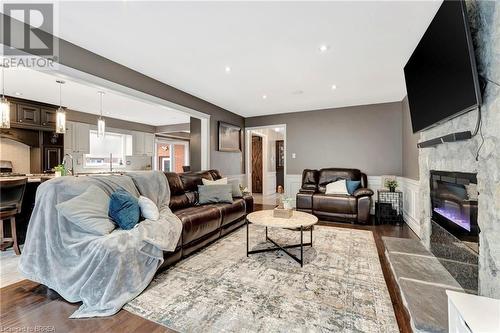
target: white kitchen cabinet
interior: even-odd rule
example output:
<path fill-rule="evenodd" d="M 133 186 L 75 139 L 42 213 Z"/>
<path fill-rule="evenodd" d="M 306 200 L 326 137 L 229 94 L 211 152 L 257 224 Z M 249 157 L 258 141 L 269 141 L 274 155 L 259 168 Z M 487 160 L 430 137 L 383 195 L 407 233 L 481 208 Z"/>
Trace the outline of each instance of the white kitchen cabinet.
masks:
<path fill-rule="evenodd" d="M 135 156 L 144 154 L 144 133 L 142 132 L 133 132 L 132 137 L 133 135 L 133 140 L 132 147 L 133 155 Z"/>
<path fill-rule="evenodd" d="M 90 152 L 90 124 L 76 123 L 76 128 L 74 131 L 75 135 L 74 136 L 74 147 L 76 147 L 76 151 L 80 153 L 87 154 L 91 153 Z"/>
<path fill-rule="evenodd" d="M 149 156 L 153 156 L 154 154 L 155 138 L 154 134 L 146 133 L 145 132 L 144 139 L 144 153 Z"/>
<path fill-rule="evenodd" d="M 132 151 L 134 156 L 143 155 L 152 156 L 154 153 L 154 134 L 147 133 L 141 132 L 133 132 L 132 137 L 133 135 L 133 141 L 132 145 L 133 147 Z"/>
<path fill-rule="evenodd" d="M 90 138 L 89 133 L 90 129 L 90 125 L 88 124 L 72 122 L 67 122 L 66 126 L 66 130 L 64 144 L 64 151 L 71 154 L 76 153 L 88 154 L 90 149 Z"/>

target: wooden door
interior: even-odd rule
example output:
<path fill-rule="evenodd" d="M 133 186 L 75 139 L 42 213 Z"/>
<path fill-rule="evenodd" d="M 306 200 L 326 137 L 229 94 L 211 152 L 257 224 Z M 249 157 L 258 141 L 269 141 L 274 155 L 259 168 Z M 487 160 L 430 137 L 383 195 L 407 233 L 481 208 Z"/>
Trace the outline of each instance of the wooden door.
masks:
<path fill-rule="evenodd" d="M 262 138 L 258 136 L 252 136 L 252 193 L 262 193 L 263 172 L 262 167 L 263 169 L 263 163 Z"/>

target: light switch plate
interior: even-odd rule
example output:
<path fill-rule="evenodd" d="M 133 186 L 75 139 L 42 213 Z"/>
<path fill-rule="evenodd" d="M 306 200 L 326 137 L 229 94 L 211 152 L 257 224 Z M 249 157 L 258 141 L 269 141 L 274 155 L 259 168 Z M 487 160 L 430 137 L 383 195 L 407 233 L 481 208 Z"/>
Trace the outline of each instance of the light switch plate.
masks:
<path fill-rule="evenodd" d="M 296 157 L 296 153 L 292 153 L 292 159 L 295 159 Z"/>

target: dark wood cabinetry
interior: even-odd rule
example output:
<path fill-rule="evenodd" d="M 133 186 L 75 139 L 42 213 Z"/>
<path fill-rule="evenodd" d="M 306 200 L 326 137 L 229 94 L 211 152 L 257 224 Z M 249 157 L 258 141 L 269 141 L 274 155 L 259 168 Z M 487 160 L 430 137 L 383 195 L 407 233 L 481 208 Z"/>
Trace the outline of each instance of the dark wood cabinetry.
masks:
<path fill-rule="evenodd" d="M 57 110 L 55 109 L 41 108 L 41 125 L 44 126 L 49 126 L 55 128 L 56 122 L 56 116 Z"/>
<path fill-rule="evenodd" d="M 17 104 L 17 122 L 20 123 L 27 125 L 40 125 L 40 107 L 34 106 L 36 105 L 24 104 Z"/>
<path fill-rule="evenodd" d="M 54 131 L 56 123 L 56 115 L 58 107 L 53 105 L 20 99 L 18 98 L 8 97 L 10 105 L 10 113 L 11 127 L 47 131 Z"/>
<path fill-rule="evenodd" d="M 53 132 L 43 132 L 42 143 L 42 171 L 49 171 L 56 166 L 62 163 L 63 158 L 64 154 L 64 135 Z"/>

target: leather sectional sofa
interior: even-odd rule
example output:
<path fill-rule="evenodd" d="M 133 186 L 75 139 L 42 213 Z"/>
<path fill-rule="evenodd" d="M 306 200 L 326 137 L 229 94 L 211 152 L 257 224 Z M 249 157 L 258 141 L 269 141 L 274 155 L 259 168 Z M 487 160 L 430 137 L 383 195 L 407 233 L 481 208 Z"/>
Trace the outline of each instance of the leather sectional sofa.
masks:
<path fill-rule="evenodd" d="M 313 214 L 319 218 L 325 220 L 367 224 L 370 220 L 371 196 L 373 195 L 373 191 L 367 188 L 367 176 L 358 169 L 326 168 L 325 169 L 315 170 L 307 169 L 303 171 L 302 178 L 302 185 L 296 197 L 296 204 L 297 210 Z M 361 181 L 360 186 L 352 195 L 337 195 L 325 194 L 327 184 L 341 179 Z"/>
<path fill-rule="evenodd" d="M 220 174 L 217 170 L 209 170 L 207 171 L 179 173 L 164 172 L 168 180 L 171 193 L 170 203 L 169 205 L 174 214 L 179 217 L 183 225 L 182 235 L 178 245 L 174 252 L 165 252 L 164 257 L 165 261 L 160 268 L 160 270 L 178 261 L 210 243 L 229 233 L 245 223 L 246 215 L 253 211 L 253 199 L 250 195 L 242 198 L 233 198 L 233 203 L 229 203 L 197 205 L 198 197 L 197 186 L 202 184 L 202 179 L 216 180 L 222 178 Z"/>

